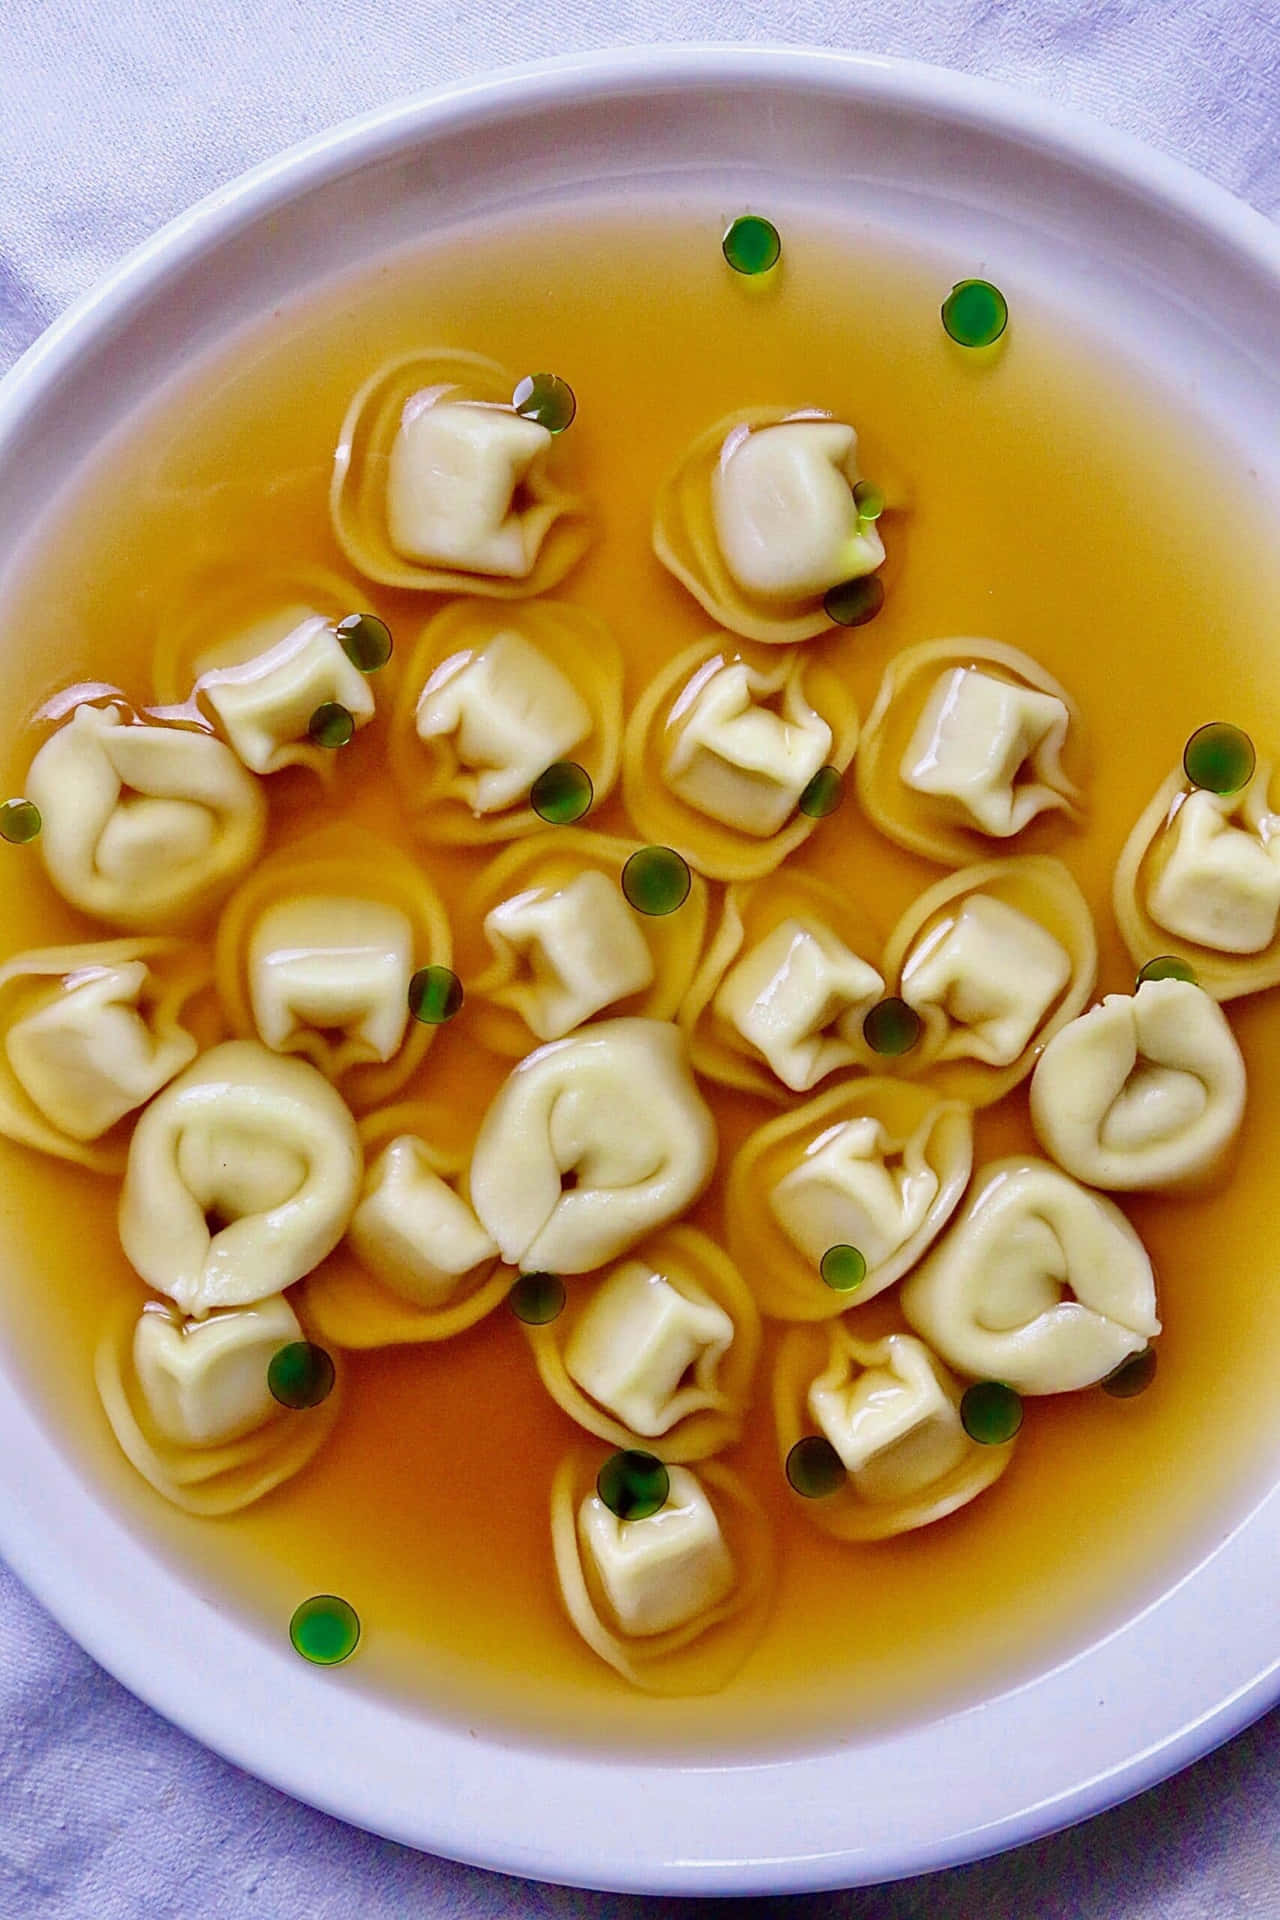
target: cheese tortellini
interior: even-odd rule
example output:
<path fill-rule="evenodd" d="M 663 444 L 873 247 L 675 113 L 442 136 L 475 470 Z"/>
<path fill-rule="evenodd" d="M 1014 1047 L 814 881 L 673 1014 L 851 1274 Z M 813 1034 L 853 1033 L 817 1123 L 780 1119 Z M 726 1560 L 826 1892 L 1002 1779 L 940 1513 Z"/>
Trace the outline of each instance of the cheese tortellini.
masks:
<path fill-rule="evenodd" d="M 621 663 L 616 643 L 605 624 L 583 607 L 540 600 L 508 611 L 466 602 L 450 604 L 429 623 L 410 662 L 397 701 L 391 735 L 391 764 L 407 814 L 424 835 L 465 844 L 506 839 L 537 830 L 542 824 L 529 801 L 532 784 L 551 766 L 571 759 L 588 774 L 597 803 L 606 797 L 616 779 L 621 745 Z"/>
<path fill-rule="evenodd" d="M 368 1115 L 359 1125 L 366 1172 L 343 1244 L 302 1284 L 301 1295 L 308 1320 L 327 1341 L 351 1349 L 444 1340 L 476 1324 L 505 1298 L 514 1277 L 499 1264 L 497 1245 L 470 1205 L 466 1153 L 457 1145 L 457 1116 L 432 1103 L 409 1100 Z"/>
<path fill-rule="evenodd" d="M 987 1106 L 1029 1075 L 1044 1044 L 1086 1005 L 1097 978 L 1097 939 L 1087 902 L 1067 868 L 1049 856 L 1024 856 L 971 866 L 931 887 L 908 909 L 889 940 L 883 964 L 898 993 L 923 1019 L 922 1040 L 902 1064 L 904 1072 L 928 1074 L 930 1084 L 942 1093 Z"/>
<path fill-rule="evenodd" d="M 526 1328 L 542 1381 L 558 1404 L 584 1428 L 619 1447 L 644 1447 L 665 1460 L 700 1460 L 739 1438 L 759 1347 L 759 1315 L 752 1296 L 730 1259 L 705 1234 L 682 1224 L 661 1231 L 585 1286 L 574 1288 L 563 1312 L 550 1324 Z"/>
<path fill-rule="evenodd" d="M 989 1447 L 971 1441 L 960 1419 L 961 1388 L 923 1341 L 903 1332 L 860 1340 L 843 1320 L 827 1327 L 797 1327 L 788 1331 L 779 1350 L 774 1379 L 775 1416 L 782 1462 L 805 1433 L 819 1432 L 835 1450 L 847 1476 L 831 1495 L 797 1502 L 806 1519 L 837 1538 L 852 1541 L 875 1541 L 927 1525 L 961 1508 L 994 1483 L 1011 1462 L 1015 1441 Z"/>
<path fill-rule="evenodd" d="M 1091 1185 L 1114 1190 L 1165 1189 L 1201 1184 L 1218 1171 L 1242 1124 L 1246 1092 L 1246 1067 L 1233 1033 L 1218 1005 L 1197 985 L 1173 978 L 1143 982 L 1133 996 L 1113 995 L 1066 1026 L 1048 1043 L 1031 1085 L 1031 1118 L 1042 1146 L 1071 1174 Z"/>
<path fill-rule="evenodd" d="M 693 1203 L 711 1176 L 718 1148 L 715 1123 L 692 1079 L 680 1031 L 669 1023 L 633 1017 L 597 1023 L 534 1051 L 518 1064 L 489 1107 L 476 1140 L 470 1175 L 472 1205 L 509 1265 L 566 1275 L 587 1272 L 619 1257 L 649 1232 L 671 1220 Z"/>
<path fill-rule="evenodd" d="M 773 643 L 803 641 L 831 627 L 822 602 L 828 589 L 876 570 L 885 558 L 875 520 L 862 515 L 854 491 L 859 479 L 855 428 L 821 411 L 756 408 L 733 414 L 699 436 L 661 489 L 655 511 L 653 542 L 658 557 L 720 625 L 751 640 Z"/>
<path fill-rule="evenodd" d="M 0 1132 L 25 1144 L 105 1173 L 123 1171 L 126 1145 L 117 1130 L 121 1121 L 142 1106 L 197 1055 L 197 1035 L 184 1024 L 189 1004 L 209 982 L 210 968 L 199 947 L 155 936 L 88 943 L 19 953 L 0 969 Z"/>
<path fill-rule="evenodd" d="M 796 810 L 811 779 L 826 765 L 842 772 L 852 759 L 858 738 L 858 715 L 845 678 L 823 645 L 781 654 L 746 645 L 732 650 L 711 638 L 682 652 L 653 680 L 631 713 L 624 748 L 624 795 L 632 819 L 652 841 L 673 846 L 710 878 L 747 879 L 771 872 L 814 831 L 816 820 Z"/>
<path fill-rule="evenodd" d="M 286 1289 L 316 1266 L 340 1240 L 356 1202 L 362 1170 L 361 1146 L 352 1117 L 332 1086 L 310 1064 L 271 1053 L 253 1041 L 227 1041 L 201 1056 L 149 1104 L 133 1132 L 120 1202 L 119 1225 L 124 1252 L 142 1279 L 193 1317 L 202 1317 L 215 1308 L 246 1305 Z"/>
<path fill-rule="evenodd" d="M 469 918 L 481 922 L 489 959 L 468 983 L 475 1031 L 485 1044 L 503 1053 L 520 1056 L 536 1041 L 557 1040 L 605 1011 L 670 1020 L 681 1004 L 698 961 L 706 921 L 708 888 L 700 876 L 691 876 L 690 892 L 678 911 L 667 915 L 643 915 L 630 906 L 620 886 L 623 868 L 640 845 L 583 829 L 552 829 L 505 849 L 484 869 L 468 901 Z"/>
<path fill-rule="evenodd" d="M 766 1314 L 785 1320 L 821 1320 L 858 1306 L 883 1292 L 916 1264 L 958 1206 L 972 1169 L 972 1115 L 964 1103 L 940 1100 L 912 1083 L 867 1077 L 831 1091 L 763 1125 L 749 1135 L 732 1163 L 728 1195 L 728 1246 Z M 829 1249 L 855 1248 L 865 1263 L 865 1276 L 852 1292 L 843 1292 L 825 1282 L 821 1267 Z"/>
<path fill-rule="evenodd" d="M 1113 903 L 1122 935 L 1137 967 L 1165 953 L 1188 961 L 1201 985 L 1220 1002 L 1261 990 L 1280 982 L 1280 812 L 1272 810 L 1273 765 L 1261 757 L 1246 788 L 1227 796 L 1191 787 L 1180 768 L 1168 777 L 1136 824 L 1117 863 Z"/>
<path fill-rule="evenodd" d="M 1138 1235 L 1118 1207 L 1046 1162 L 1014 1157 L 986 1166 L 949 1234 L 901 1288 L 901 1305 L 908 1322 L 950 1366 L 973 1377 L 997 1379 L 1027 1396 L 1071 1391 L 1101 1380 L 1160 1333 L 1152 1264 Z"/>
<path fill-rule="evenodd" d="M 216 953 L 217 984 L 232 1029 L 242 1037 L 259 1039 L 275 1052 L 303 1056 L 336 1083 L 351 1104 L 363 1110 L 398 1091 L 418 1067 L 437 1030 L 410 1017 L 408 994 L 412 977 L 421 967 L 451 963 L 450 926 L 438 894 L 423 870 L 392 846 L 352 828 L 335 825 L 276 850 L 235 893 L 221 916 Z"/>
<path fill-rule="evenodd" d="M 305 1337 L 289 1301 L 277 1294 L 250 1305 L 218 1310 L 199 1320 L 186 1319 L 166 1303 L 150 1300 L 139 1314 L 134 1303 L 123 1303 L 107 1323 L 95 1357 L 95 1378 L 105 1412 L 119 1446 L 136 1471 L 172 1504 L 198 1515 L 226 1514 L 251 1504 L 305 1466 L 331 1431 L 342 1401 L 335 1389 L 316 1407 L 288 1410 L 272 1398 L 267 1373 L 275 1353 Z"/>
<path fill-rule="evenodd" d="M 68 902 L 95 918 L 128 930 L 172 932 L 210 910 L 258 855 L 265 832 L 266 812 L 261 788 L 224 743 L 192 728 L 131 722 L 118 707 L 84 704 L 40 747 L 28 771 L 25 791 L 42 815 L 41 854 L 51 883 Z"/>
<path fill-rule="evenodd" d="M 548 428 L 516 412 L 512 400 L 517 380 L 493 361 L 459 351 L 414 353 L 384 366 L 356 393 L 340 432 L 330 499 L 333 524 L 341 549 L 364 576 L 394 587 L 514 599 L 547 591 L 570 570 L 589 542 L 589 529 L 582 501 L 554 476 L 563 456 Z"/>
<path fill-rule="evenodd" d="M 786 868 L 767 880 L 729 886 L 719 927 L 679 1016 L 690 1035 L 691 1056 L 698 1072 L 784 1104 L 789 1092 L 808 1092 L 836 1071 L 872 1068 L 878 1061 L 862 1037 L 862 1019 L 885 991 L 884 977 L 867 955 L 878 953 L 879 939 L 852 893 Z"/>
<path fill-rule="evenodd" d="M 1079 715 L 1068 693 L 1026 654 L 991 640 L 955 638 L 927 643 L 904 650 L 890 662 L 868 719 L 856 769 L 858 794 L 864 810 L 881 832 L 908 849 L 952 867 L 991 854 L 991 840 L 1013 841 L 1045 816 L 1079 819 L 1079 790 L 1068 769 L 1078 758 Z"/>
<path fill-rule="evenodd" d="M 584 1449 L 567 1456 L 557 1471 L 552 1487 L 551 1530 L 557 1576 L 567 1615 L 586 1645 L 635 1686 L 657 1694 L 686 1695 L 718 1691 L 742 1663 L 763 1630 L 772 1597 L 771 1544 L 764 1516 L 737 1476 L 718 1463 L 669 1469 L 669 1492 L 661 1509 L 643 1518 L 618 1519 L 595 1490 L 601 1455 Z"/>

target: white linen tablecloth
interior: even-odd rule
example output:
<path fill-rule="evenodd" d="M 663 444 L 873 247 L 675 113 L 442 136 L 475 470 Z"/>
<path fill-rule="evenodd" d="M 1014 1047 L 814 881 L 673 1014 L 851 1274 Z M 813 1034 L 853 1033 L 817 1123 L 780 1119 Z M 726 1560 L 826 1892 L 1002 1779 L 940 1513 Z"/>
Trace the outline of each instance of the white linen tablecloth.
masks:
<path fill-rule="evenodd" d="M 543 13 L 491 0 L 104 0 L 8 0 L 0 21 L 0 370 L 125 251 L 204 193 L 296 139 L 385 101 L 503 64 L 577 49 L 668 40 L 820 45 L 910 56 L 1011 81 L 1088 111 L 1178 155 L 1273 216 L 1280 214 L 1280 15 L 1273 0 L 922 0 L 563 0 Z M 1175 1780 L 1094 1821 L 996 1860 L 883 1889 L 727 1903 L 644 1900 L 535 1887 L 419 1855 L 297 1805 L 194 1745 L 136 1701 L 75 1648 L 0 1564 L 0 1920 L 400 1920 L 413 1913 L 469 1920 L 514 1916 L 765 1915 L 845 1920 L 1280 1920 L 1280 1714 L 1274 1714 Z"/>

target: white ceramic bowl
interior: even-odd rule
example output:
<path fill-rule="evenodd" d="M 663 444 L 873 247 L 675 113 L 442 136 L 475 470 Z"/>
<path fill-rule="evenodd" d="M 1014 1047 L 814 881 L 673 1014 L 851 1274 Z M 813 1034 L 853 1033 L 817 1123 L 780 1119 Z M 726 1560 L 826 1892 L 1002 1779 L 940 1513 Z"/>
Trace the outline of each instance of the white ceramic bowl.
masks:
<path fill-rule="evenodd" d="M 1265 220 L 1185 170 L 1118 135 L 984 82 L 885 60 L 814 53 L 683 49 L 573 58 L 380 112 L 295 149 L 177 220 L 45 335 L 0 389 L 0 553 L 12 552 L 59 485 L 156 382 L 282 297 L 460 217 L 636 188 L 714 187 L 725 204 L 871 205 L 903 235 L 950 247 L 959 261 L 994 255 L 1059 306 L 1102 314 L 1116 343 L 1183 381 L 1192 407 L 1216 420 L 1280 490 L 1280 361 L 1277 356 L 1280 236 Z M 37 1595 L 104 1667 L 199 1739 L 289 1792 L 364 1826 L 432 1850 L 531 1877 L 658 1892 L 763 1892 L 880 1881 L 986 1854 L 1081 1817 L 1151 1784 L 1240 1728 L 1280 1696 L 1280 1647 L 1275 1598 L 1280 1491 L 1265 1460 L 1212 1540 L 1188 1542 L 1184 1577 L 1154 1604 L 1066 1665 L 971 1709 L 798 1758 L 698 1766 L 595 1758 L 472 1736 L 362 1691 L 358 1669 L 322 1672 L 226 1613 L 99 1500 L 42 1417 L 38 1389 L 14 1354 L 0 1356 L 0 1546 Z"/>

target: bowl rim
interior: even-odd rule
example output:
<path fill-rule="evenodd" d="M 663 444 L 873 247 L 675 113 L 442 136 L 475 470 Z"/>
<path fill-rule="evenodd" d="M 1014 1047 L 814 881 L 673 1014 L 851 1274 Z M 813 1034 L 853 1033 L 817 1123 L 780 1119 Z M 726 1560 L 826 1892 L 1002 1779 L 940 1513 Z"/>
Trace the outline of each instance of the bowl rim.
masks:
<path fill-rule="evenodd" d="M 196 1629 L 261 1665 L 280 1700 L 308 1695 L 295 1744 L 260 1745 L 263 1720 L 230 1710 L 232 1690 L 195 1686 L 161 1657 L 174 1625 L 138 1633 L 127 1566 L 143 1552 L 122 1519 L 88 1497 L 69 1459 L 31 1413 L 30 1478 L 0 1509 L 0 1546 L 22 1580 L 75 1639 L 133 1692 L 212 1749 L 300 1799 L 389 1836 L 483 1866 L 576 1884 L 655 1893 L 771 1893 L 879 1882 L 961 1863 L 1039 1837 L 1149 1787 L 1248 1725 L 1280 1697 L 1280 1654 L 1181 1724 L 1139 1744 L 1121 1760 L 1036 1803 L 927 1841 L 905 1834 L 870 1849 L 852 1834 L 838 1847 L 802 1820 L 775 1851 L 726 1858 L 658 1846 L 645 1858 L 620 1856 L 617 1837 L 595 1835 L 574 1819 L 549 1847 L 529 1820 L 521 1836 L 502 1830 L 511 1800 L 482 1810 L 461 1791 L 428 1824 L 387 1816 L 324 1758 L 326 1745 L 341 1750 L 345 1715 L 363 1710 L 339 1673 L 319 1676 L 264 1650 L 261 1637 L 226 1620 L 203 1595 L 188 1593 L 182 1637 Z M 530 63 L 393 102 L 305 140 L 211 193 L 145 241 L 57 319 L 0 381 L 0 451 L 68 370 L 85 341 L 129 324 L 171 277 L 243 226 L 352 170 L 449 132 L 493 124 L 514 108 L 546 112 L 621 89 L 693 90 L 738 84 L 802 89 L 925 113 L 1026 144 L 1075 169 L 1104 175 L 1213 234 L 1280 287 L 1280 227 L 1177 159 L 1037 94 L 971 75 L 880 55 L 795 47 L 746 47 L 710 43 L 594 51 Z M 1226 1561 L 1247 1534 L 1259 1563 L 1280 1534 L 1278 1486 L 1203 1561 L 1102 1643 L 1117 1641 L 1164 1608 L 1183 1606 L 1194 1582 L 1202 1610 L 1239 1603 Z M 725 1775 L 747 1786 L 750 1806 L 767 1805 L 767 1775 L 801 1793 L 825 1754 L 740 1767 L 660 1766 L 694 1795 L 716 1792 Z M 429 1730 L 445 1770 L 497 1755 L 518 1774 L 516 1748 Z M 568 1806 L 600 1792 L 589 1763 L 534 1750 L 531 1779 L 554 1762 Z M 86 1581 L 79 1523 L 90 1521 L 125 1566 Z M 611 1770 L 654 1786 L 655 1765 L 630 1761 Z M 944 1717 L 944 1722 L 981 1720 L 986 1702 Z M 1043 1683 L 1043 1677 L 1000 1697 L 1018 1698 Z M 1070 1673 L 1097 1645 L 1053 1672 Z"/>

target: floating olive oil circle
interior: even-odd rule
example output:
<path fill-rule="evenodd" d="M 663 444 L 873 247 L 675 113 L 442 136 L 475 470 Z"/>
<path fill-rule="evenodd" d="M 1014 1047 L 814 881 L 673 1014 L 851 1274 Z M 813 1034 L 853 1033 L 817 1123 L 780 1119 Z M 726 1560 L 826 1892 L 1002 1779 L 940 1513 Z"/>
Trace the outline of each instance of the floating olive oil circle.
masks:
<path fill-rule="evenodd" d="M 554 436 L 561 434 L 573 423 L 577 408 L 574 392 L 567 382 L 553 373 L 537 373 L 520 380 L 513 393 L 512 404 L 516 413 L 543 427 Z"/>
<path fill-rule="evenodd" d="M 1150 981 L 1173 979 L 1198 985 L 1197 974 L 1190 963 L 1176 956 L 1158 956 L 1145 964 L 1137 974 L 1136 983 L 1138 987 Z"/>
<path fill-rule="evenodd" d="M 18 845 L 28 844 L 39 835 L 42 825 L 41 815 L 34 803 L 20 798 L 13 798 L 0 803 L 0 838 L 11 844 Z"/>
<path fill-rule="evenodd" d="M 1220 796 L 1228 796 L 1243 790 L 1252 778 L 1256 764 L 1256 755 L 1253 743 L 1248 734 L 1230 723 L 1214 722 L 1202 726 L 1191 735 L 1184 748 L 1183 767 L 1187 778 L 1193 786 Z"/>
<path fill-rule="evenodd" d="M 860 520 L 873 523 L 882 516 L 885 506 L 884 494 L 871 480 L 858 480 L 853 489 L 853 498 Z"/>
<path fill-rule="evenodd" d="M 391 657 L 393 646 L 391 633 L 385 622 L 370 613 L 352 613 L 337 623 L 335 631 L 347 657 L 361 672 L 369 674 L 379 670 L 387 664 Z"/>
<path fill-rule="evenodd" d="M 269 1363 L 267 1379 L 269 1390 L 275 1400 L 285 1407 L 297 1410 L 315 1408 L 327 1398 L 334 1386 L 335 1370 L 332 1357 L 323 1347 L 305 1340 L 290 1343 L 278 1350 Z"/>
<path fill-rule="evenodd" d="M 308 725 L 308 734 L 313 743 L 328 750 L 337 750 L 347 745 L 352 739 L 355 729 L 353 716 L 347 708 L 340 703 L 331 701 L 320 704 L 311 715 Z"/>
<path fill-rule="evenodd" d="M 314 1665 L 333 1666 L 345 1662 L 355 1651 L 361 1636 L 361 1623 L 355 1610 L 347 1601 L 336 1595 L 324 1594 L 313 1596 L 302 1602 L 293 1613 L 289 1627 L 290 1639 L 296 1651 Z"/>
<path fill-rule="evenodd" d="M 1157 1353 L 1154 1347 L 1149 1346 L 1137 1354 L 1129 1357 L 1103 1379 L 1100 1383 L 1103 1391 L 1118 1399 L 1135 1397 L 1145 1391 L 1153 1384 L 1157 1370 Z"/>
<path fill-rule="evenodd" d="M 725 260 L 735 273 L 750 277 L 766 273 L 776 266 L 781 255 L 781 240 L 777 228 L 762 216 L 748 214 L 737 217 L 723 234 L 722 249 Z"/>
<path fill-rule="evenodd" d="M 530 806 L 539 817 L 550 824 L 571 824 L 584 817 L 591 807 L 594 795 L 592 781 L 584 768 L 574 762 L 560 761 L 552 764 L 534 781 L 530 794 Z"/>
<path fill-rule="evenodd" d="M 965 348 L 983 348 L 993 345 L 1004 333 L 1008 322 L 1008 307 L 1005 297 L 995 285 L 983 279 L 972 278 L 956 283 L 942 305 L 941 314 L 943 327 L 950 338 Z"/>
<path fill-rule="evenodd" d="M 885 596 L 884 587 L 877 575 L 868 574 L 837 584 L 829 589 L 823 598 L 823 609 L 829 619 L 842 627 L 853 628 L 869 623 L 882 609 Z"/>
<path fill-rule="evenodd" d="M 1021 1397 L 1009 1386 L 997 1381 L 976 1382 L 965 1390 L 960 1403 L 961 1421 L 968 1436 L 980 1445 L 1001 1445 L 1012 1439 L 1022 1426 L 1023 1408 Z"/>
<path fill-rule="evenodd" d="M 550 1324 L 560 1315 L 566 1302 L 566 1290 L 563 1280 L 557 1275 L 546 1272 L 531 1272 L 519 1275 L 507 1297 L 514 1316 L 527 1325 L 540 1326 Z"/>
<path fill-rule="evenodd" d="M 844 780 L 839 770 L 831 766 L 824 766 L 814 774 L 803 790 L 797 804 L 799 812 L 810 818 L 825 818 L 835 811 L 844 797 Z"/>
<path fill-rule="evenodd" d="M 904 1000 L 896 996 L 888 996 L 870 1009 L 863 1020 L 863 1036 L 871 1050 L 883 1056 L 898 1057 L 910 1051 L 918 1043 L 923 1025 L 920 1014 Z"/>
<path fill-rule="evenodd" d="M 408 991 L 409 1010 L 415 1019 L 426 1025 L 442 1025 L 453 1019 L 462 1007 L 464 996 L 462 982 L 450 968 L 440 965 L 431 965 L 415 972 L 410 981 Z"/>
<path fill-rule="evenodd" d="M 618 1518 L 625 1521 L 645 1519 L 659 1512 L 666 1502 L 670 1488 L 669 1472 L 663 1462 L 650 1453 L 636 1449 L 627 1449 L 615 1453 L 603 1464 L 598 1475 L 596 1490 L 604 1505 Z"/>
<path fill-rule="evenodd" d="M 857 1247 L 841 1243 L 827 1249 L 819 1263 L 822 1280 L 834 1291 L 851 1292 L 861 1285 L 866 1276 L 867 1264 L 865 1257 Z"/>
<path fill-rule="evenodd" d="M 787 1455 L 785 1465 L 786 1478 L 795 1492 L 804 1499 L 822 1499 L 833 1495 L 845 1481 L 845 1468 L 835 1449 L 824 1436 L 810 1435 L 802 1438 L 792 1446 Z"/>
<path fill-rule="evenodd" d="M 679 853 L 669 847 L 649 846 L 638 850 L 627 859 L 622 872 L 621 883 L 626 900 L 637 911 L 656 918 L 675 912 L 684 902 L 690 892 L 692 879 L 688 864 Z"/>

